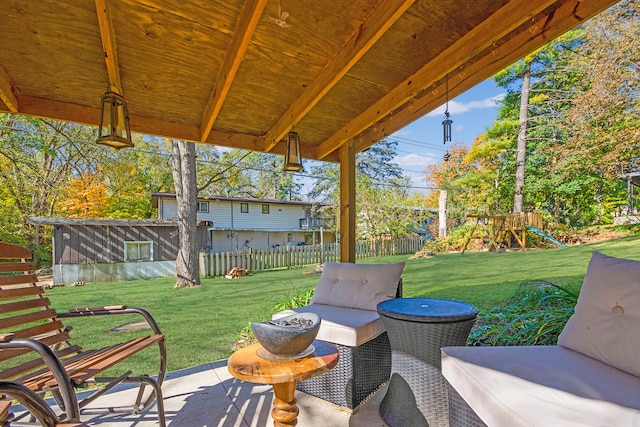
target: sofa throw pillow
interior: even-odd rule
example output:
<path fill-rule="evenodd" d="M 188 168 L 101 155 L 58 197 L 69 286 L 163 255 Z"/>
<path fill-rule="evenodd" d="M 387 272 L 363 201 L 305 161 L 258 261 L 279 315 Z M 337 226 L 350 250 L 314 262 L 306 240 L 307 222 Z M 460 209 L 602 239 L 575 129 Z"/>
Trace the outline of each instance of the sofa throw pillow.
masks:
<path fill-rule="evenodd" d="M 595 251 L 590 260 L 574 313 L 559 336 L 558 344 L 599 360 L 609 365 L 640 377 L 640 365 L 638 357 L 640 350 L 640 261 L 610 257 Z"/>
<path fill-rule="evenodd" d="M 361 264 L 325 262 L 323 270 L 311 301 L 311 303 L 376 311 L 377 303 L 395 297 L 398 285 L 404 266 L 404 262 L 389 264 Z"/>

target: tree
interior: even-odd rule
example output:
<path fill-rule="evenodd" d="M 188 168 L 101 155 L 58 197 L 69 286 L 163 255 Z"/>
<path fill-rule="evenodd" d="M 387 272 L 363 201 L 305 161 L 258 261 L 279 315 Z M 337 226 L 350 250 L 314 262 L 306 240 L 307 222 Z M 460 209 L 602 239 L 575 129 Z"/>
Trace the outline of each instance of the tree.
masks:
<path fill-rule="evenodd" d="M 100 217 L 104 217 L 107 205 L 109 199 L 103 182 L 97 174 L 86 172 L 77 178 L 70 180 L 66 186 L 64 195 L 58 206 L 59 211 L 65 212 L 65 216 L 75 218 Z"/>
<path fill-rule="evenodd" d="M 516 170 L 513 213 L 523 213 L 523 190 L 525 179 L 525 162 L 526 156 L 527 134 L 528 111 L 531 75 L 531 63 L 525 59 L 525 69 L 522 76 L 522 83 L 519 122 L 518 139 L 516 161 Z"/>
<path fill-rule="evenodd" d="M 557 167 L 574 169 L 576 165 L 583 165 L 594 172 L 612 179 L 618 178 L 621 166 L 627 164 L 631 158 L 640 155 L 640 116 L 638 91 L 640 76 L 640 2 L 633 0 L 625 0 L 614 6 L 586 24 L 584 49 L 572 57 L 572 65 L 581 70 L 584 89 L 574 97 L 567 121 L 562 127 L 567 136 L 567 141 L 560 150 Z"/>
<path fill-rule="evenodd" d="M 179 239 L 179 248 L 176 263 L 176 288 L 200 286 L 196 214 L 197 216 L 197 199 L 195 143 L 179 140 L 171 140 L 172 148 L 172 171 L 176 193 L 177 207 L 177 220 Z"/>
<path fill-rule="evenodd" d="M 595 174 L 584 169 L 583 164 L 566 165 L 561 169 L 557 168 L 564 147 L 570 136 L 563 128 L 569 120 L 568 113 L 576 96 L 585 89 L 581 68 L 572 64 L 585 42 L 585 29 L 579 28 L 570 32 L 496 75 L 496 82 L 510 91 L 503 100 L 497 120 L 487 133 L 487 141 L 500 140 L 512 140 L 514 145 L 506 147 L 508 151 L 516 148 L 516 140 L 519 144 L 515 162 L 507 157 L 503 159 L 503 170 L 508 174 L 516 173 L 516 182 L 512 188 L 507 182 L 499 189 L 500 198 L 507 197 L 510 192 L 514 201 L 514 210 L 520 209 L 520 203 L 523 210 L 546 210 L 554 216 L 557 221 L 572 224 L 585 224 L 597 220 L 602 198 L 597 195 L 603 190 L 608 194 L 606 179 L 600 174 Z M 524 97 L 518 94 L 526 91 L 526 74 L 531 76 L 531 86 L 526 115 L 526 135 L 524 131 L 523 111 Z M 523 179 L 523 153 L 526 157 L 525 172 Z M 520 188 L 524 190 L 520 202 L 519 193 Z M 523 143 L 526 137 L 526 151 Z"/>
<path fill-rule="evenodd" d="M 40 249 L 45 230 L 41 227 L 28 225 L 27 218 L 31 216 L 52 216 L 68 181 L 88 170 L 91 164 L 95 164 L 99 151 L 95 146 L 89 146 L 86 141 L 95 140 L 95 129 L 74 124 L 10 114 L 0 114 L 0 186 L 9 198 L 4 207 L 18 214 L 11 217 L 14 222 L 13 227 L 18 233 L 12 236 L 9 241 L 16 243 L 29 242 L 28 246 L 34 250 L 34 258 L 37 264 L 40 257 L 49 252 Z"/>
<path fill-rule="evenodd" d="M 447 210 L 449 218 L 463 218 L 468 213 L 466 204 L 464 203 L 466 190 L 459 185 L 458 181 L 472 171 L 474 167 L 465 161 L 468 152 L 467 148 L 459 142 L 455 142 L 450 146 L 448 158 L 441 163 L 428 165 L 425 169 L 425 180 L 428 186 L 434 189 L 446 190 L 448 194 L 448 199 Z M 439 191 L 433 191 L 426 197 L 426 205 L 431 208 L 437 209 L 439 205 Z"/>
<path fill-rule="evenodd" d="M 382 140 L 356 156 L 356 210 L 358 239 L 381 235 L 403 235 L 420 226 L 423 220 L 420 211 L 416 212 L 414 208 L 423 204 L 414 197 L 408 197 L 409 177 L 403 177 L 401 167 L 392 161 L 396 154 L 397 141 Z M 324 216 L 331 218 L 330 223 L 336 231 L 338 225 L 340 177 L 339 165 L 326 163 L 312 167 L 310 175 L 316 179 L 309 194 L 312 199 L 331 204 L 330 208 L 326 210 Z"/>

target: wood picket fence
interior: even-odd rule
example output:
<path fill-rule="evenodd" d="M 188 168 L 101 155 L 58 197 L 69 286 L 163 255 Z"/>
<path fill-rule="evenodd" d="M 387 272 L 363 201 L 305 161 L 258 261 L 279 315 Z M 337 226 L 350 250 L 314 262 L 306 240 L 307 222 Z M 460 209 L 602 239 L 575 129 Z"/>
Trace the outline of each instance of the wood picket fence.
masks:
<path fill-rule="evenodd" d="M 213 277 L 225 275 L 234 267 L 245 268 L 251 272 L 261 271 L 282 268 L 297 268 L 310 265 L 321 264 L 327 261 L 337 261 L 339 257 L 339 244 L 293 246 L 287 246 L 265 249 L 251 249 L 239 251 L 212 253 L 201 253 L 201 270 L 204 276 Z M 420 250 L 424 244 L 424 238 L 419 236 L 407 236 L 401 238 L 369 240 L 356 242 L 356 259 L 375 257 L 414 253 Z"/>

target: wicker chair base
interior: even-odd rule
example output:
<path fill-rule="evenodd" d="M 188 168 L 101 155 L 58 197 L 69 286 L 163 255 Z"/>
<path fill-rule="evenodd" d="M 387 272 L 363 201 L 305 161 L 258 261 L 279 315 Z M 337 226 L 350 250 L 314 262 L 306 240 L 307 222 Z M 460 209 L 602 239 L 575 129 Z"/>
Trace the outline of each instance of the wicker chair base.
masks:
<path fill-rule="evenodd" d="M 468 404 L 447 381 L 447 386 L 449 406 L 449 426 L 452 427 L 488 427 L 478 416 Z"/>
<path fill-rule="evenodd" d="M 386 332 L 377 337 L 357 347 L 352 347 L 337 345 L 339 353 L 339 361 L 335 368 L 328 372 L 316 377 L 298 382 L 297 389 L 344 407 L 354 409 L 363 402 L 385 382 L 389 380 L 391 368 L 391 351 L 388 336 Z"/>

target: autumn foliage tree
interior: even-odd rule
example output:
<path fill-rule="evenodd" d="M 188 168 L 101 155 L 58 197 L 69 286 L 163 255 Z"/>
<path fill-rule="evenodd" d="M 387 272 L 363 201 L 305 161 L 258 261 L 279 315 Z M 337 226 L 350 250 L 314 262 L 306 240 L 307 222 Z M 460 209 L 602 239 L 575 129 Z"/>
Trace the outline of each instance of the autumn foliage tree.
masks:
<path fill-rule="evenodd" d="M 71 218 L 95 218 L 104 217 L 109 199 L 104 183 L 99 175 L 87 172 L 67 183 L 62 199 L 59 204 L 59 212 Z"/>
<path fill-rule="evenodd" d="M 426 198 L 425 203 L 429 208 L 437 209 L 439 204 L 438 200 L 440 193 L 438 190 L 447 190 L 448 196 L 448 211 L 450 217 L 463 217 L 468 206 L 464 203 L 466 190 L 459 185 L 459 180 L 472 170 L 472 166 L 466 161 L 468 150 L 463 144 L 456 142 L 450 146 L 448 159 L 443 161 L 442 163 L 430 164 L 424 170 L 427 186 L 433 189 Z"/>

